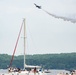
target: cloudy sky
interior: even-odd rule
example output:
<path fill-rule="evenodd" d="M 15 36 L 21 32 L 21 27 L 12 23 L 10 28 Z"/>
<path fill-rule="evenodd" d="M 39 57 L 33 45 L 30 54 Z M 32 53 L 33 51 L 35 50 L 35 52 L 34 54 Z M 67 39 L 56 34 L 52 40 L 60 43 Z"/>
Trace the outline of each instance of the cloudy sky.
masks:
<path fill-rule="evenodd" d="M 26 38 L 26 53 L 29 54 L 38 54 L 55 53 L 65 53 L 76 52 L 76 23 L 71 22 L 73 21 L 76 22 L 76 0 L 56 0 L 58 1 L 54 0 L 0 0 L 0 54 L 6 53 L 7 54 L 12 54 L 14 49 L 17 38 L 19 31 L 23 18 L 26 18 Z M 17 49 L 16 54 L 17 55 L 23 54 L 23 33 L 22 31 L 20 38 Z M 41 8 L 43 9 L 39 9 L 34 6 L 34 2 L 35 3 L 43 7 Z M 65 19 L 61 19 L 58 17 L 64 18 L 69 20 L 71 21 L 63 20 Z M 45 10 L 51 14 L 51 15 L 48 14 L 44 11 L 42 10 Z M 52 16 L 53 15 L 55 16 Z"/>

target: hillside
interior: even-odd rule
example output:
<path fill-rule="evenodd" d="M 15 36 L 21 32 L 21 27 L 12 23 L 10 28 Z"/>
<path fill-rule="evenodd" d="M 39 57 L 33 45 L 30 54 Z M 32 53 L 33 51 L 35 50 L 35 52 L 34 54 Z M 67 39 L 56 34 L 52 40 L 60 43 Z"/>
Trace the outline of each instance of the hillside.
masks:
<path fill-rule="evenodd" d="M 33 65 L 40 65 L 44 67 L 42 68 L 51 69 L 68 69 L 68 70 L 72 69 L 76 69 L 76 53 L 63 53 L 59 54 L 42 54 L 30 55 L 26 55 L 26 64 L 30 65 L 28 64 Z M 11 57 L 11 55 L 5 54 L 0 54 L 0 69 L 4 69 L 8 67 L 10 63 Z M 21 68 L 23 68 L 23 55 L 18 55 L 20 56 L 15 56 L 14 58 L 14 62 L 13 60 L 12 66 L 16 67 L 14 66 Z"/>

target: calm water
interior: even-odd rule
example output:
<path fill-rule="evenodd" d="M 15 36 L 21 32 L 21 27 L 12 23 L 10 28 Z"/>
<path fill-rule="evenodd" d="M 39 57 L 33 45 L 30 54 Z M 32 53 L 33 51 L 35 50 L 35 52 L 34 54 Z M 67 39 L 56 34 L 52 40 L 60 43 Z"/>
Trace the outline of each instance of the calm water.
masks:
<path fill-rule="evenodd" d="M 51 69 L 52 70 L 48 70 L 52 73 L 47 73 L 47 75 L 57 75 L 59 73 L 64 73 L 64 74 L 68 73 L 69 75 L 70 72 L 65 70 L 61 70 Z M 9 72 L 5 69 L 6 70 L 0 69 L 0 74 L 2 73 L 6 73 Z"/>

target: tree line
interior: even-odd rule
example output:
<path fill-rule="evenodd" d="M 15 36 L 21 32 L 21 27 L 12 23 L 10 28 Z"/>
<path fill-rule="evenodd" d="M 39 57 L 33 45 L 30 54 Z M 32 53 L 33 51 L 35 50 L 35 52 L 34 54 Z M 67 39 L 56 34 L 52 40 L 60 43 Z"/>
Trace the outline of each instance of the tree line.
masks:
<path fill-rule="evenodd" d="M 26 64 L 29 65 L 37 65 L 41 66 L 45 69 L 68 69 L 66 70 L 76 69 L 76 53 L 61 53 L 59 54 L 38 54 L 30 55 L 26 55 Z M 5 69 L 9 66 L 11 58 L 12 58 L 12 56 L 7 54 L 0 54 L 0 69 Z M 20 56 L 14 56 L 14 59 L 12 63 L 12 66 L 15 67 L 23 68 L 23 64 L 24 60 L 23 55 L 18 55 Z"/>

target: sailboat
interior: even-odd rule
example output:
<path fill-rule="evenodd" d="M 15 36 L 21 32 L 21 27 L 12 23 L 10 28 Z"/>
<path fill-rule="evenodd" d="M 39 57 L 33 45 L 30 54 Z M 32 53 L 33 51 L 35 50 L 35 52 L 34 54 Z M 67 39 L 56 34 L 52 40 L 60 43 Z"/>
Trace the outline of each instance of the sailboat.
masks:
<path fill-rule="evenodd" d="M 21 25 L 21 26 L 18 37 L 16 43 L 12 57 L 10 63 L 8 70 L 8 73 L 3 74 L 5 73 L 1 74 L 4 75 L 28 75 L 26 74 L 31 75 L 41 75 L 45 73 L 42 71 L 41 70 L 41 66 L 37 66 L 27 65 L 25 59 L 26 52 L 25 54 L 26 46 L 25 47 L 26 42 L 26 32 L 25 19 L 23 19 L 23 21 Z M 23 25 L 24 27 L 24 68 L 22 70 L 18 68 L 13 68 L 11 67 L 13 59 L 14 59 L 14 56 L 18 43 L 21 32 Z M 27 70 L 28 69 L 30 70 Z"/>

